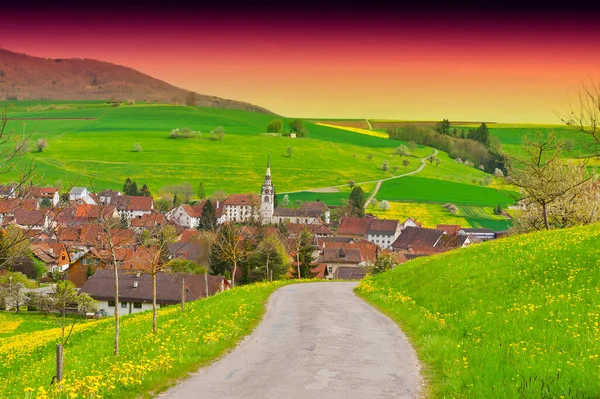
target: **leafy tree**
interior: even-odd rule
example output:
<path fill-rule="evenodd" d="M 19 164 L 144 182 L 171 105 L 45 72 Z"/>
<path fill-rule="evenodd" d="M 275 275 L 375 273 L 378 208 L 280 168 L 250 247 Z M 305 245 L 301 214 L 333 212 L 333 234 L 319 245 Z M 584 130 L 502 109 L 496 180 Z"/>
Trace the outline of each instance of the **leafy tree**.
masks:
<path fill-rule="evenodd" d="M 181 205 L 182 202 L 178 197 L 176 193 L 173 197 L 172 205 L 175 207 L 179 207 L 177 206 Z"/>
<path fill-rule="evenodd" d="M 290 195 L 286 194 L 283 196 L 282 203 L 285 206 L 289 206 L 290 201 L 289 196 Z"/>
<path fill-rule="evenodd" d="M 487 125 L 483 122 L 477 129 L 473 130 L 470 131 L 467 137 L 470 139 L 477 141 L 481 143 L 486 147 L 490 147 L 491 141 L 490 134 Z"/>
<path fill-rule="evenodd" d="M 214 231 L 217 227 L 217 218 L 215 209 L 211 200 L 209 198 L 202 209 L 202 213 L 199 219 L 199 223 L 198 228 L 200 230 Z"/>
<path fill-rule="evenodd" d="M 288 146 L 286 150 L 288 157 L 291 157 L 293 153 L 293 148 L 290 146 Z"/>
<path fill-rule="evenodd" d="M 313 245 L 312 247 L 313 237 L 308 229 L 305 228 L 291 240 L 292 250 L 295 254 L 296 262 L 296 278 L 312 278 L 311 265 L 313 261 Z"/>
<path fill-rule="evenodd" d="M 156 200 L 154 203 L 155 208 L 161 213 L 164 213 L 168 211 L 172 202 L 161 198 L 161 199 Z"/>
<path fill-rule="evenodd" d="M 128 177 L 127 177 L 123 187 L 123 191 L 124 195 L 133 196 L 137 196 L 138 194 L 137 182 L 133 181 Z"/>
<path fill-rule="evenodd" d="M 443 119 L 442 121 L 436 124 L 435 129 L 438 134 L 449 136 L 450 134 L 450 130 L 451 124 L 448 119 Z"/>
<path fill-rule="evenodd" d="M 223 139 L 225 132 L 225 130 L 223 126 L 217 126 L 213 131 L 213 133 L 218 140 L 219 138 L 219 140 Z"/>
<path fill-rule="evenodd" d="M 195 92 L 189 91 L 191 92 L 188 92 L 185 98 L 185 102 L 186 106 L 196 106 L 197 99 L 197 95 Z"/>
<path fill-rule="evenodd" d="M 257 271 L 260 276 L 260 280 L 266 279 L 266 281 L 277 280 L 285 276 L 289 269 L 290 263 L 284 246 L 279 237 L 274 234 L 268 234 L 262 238 L 253 254 L 251 262 L 254 265 L 253 270 Z"/>
<path fill-rule="evenodd" d="M 279 133 L 282 131 L 283 127 L 283 121 L 280 119 L 273 119 L 275 120 L 270 121 L 268 125 L 267 126 L 267 132 L 272 133 Z"/>
<path fill-rule="evenodd" d="M 409 167 L 410 161 L 408 159 L 404 159 L 402 162 L 403 166 L 406 168 L 408 165 Z"/>
<path fill-rule="evenodd" d="M 205 188 L 204 187 L 203 182 L 200 182 L 197 189 L 197 195 L 199 199 L 203 199 L 206 198 Z"/>
<path fill-rule="evenodd" d="M 368 160 L 371 160 L 373 158 L 373 154 L 367 154 L 367 156 L 366 156 Z"/>
<path fill-rule="evenodd" d="M 399 167 L 395 165 L 391 167 L 391 168 L 394 173 L 397 172 L 398 168 Z"/>
<path fill-rule="evenodd" d="M 364 216 L 364 207 L 366 202 L 366 198 L 365 194 L 363 190 L 360 186 L 355 186 L 352 190 L 349 196 L 348 204 L 349 206 L 349 212 L 351 216 L 362 217 Z"/>
<path fill-rule="evenodd" d="M 383 161 L 383 163 L 381 165 L 381 169 L 384 171 L 388 171 L 389 169 L 389 165 L 387 161 Z"/>
<path fill-rule="evenodd" d="M 0 277 L 0 300 L 9 306 L 15 308 L 18 314 L 20 311 L 20 307 L 24 305 L 27 299 L 25 292 L 26 285 L 29 280 L 23 273 L 17 272 L 8 272 L 8 273 Z"/>
<path fill-rule="evenodd" d="M 410 156 L 411 154 L 411 153 L 407 146 L 403 145 L 401 145 L 396 148 L 396 152 L 400 157 L 405 156 Z"/>
<path fill-rule="evenodd" d="M 48 143 L 46 139 L 41 138 L 36 141 L 36 147 L 38 151 L 38 152 L 42 152 L 48 147 Z"/>
<path fill-rule="evenodd" d="M 391 254 L 380 253 L 377 257 L 376 261 L 372 268 L 372 275 L 383 273 L 395 267 L 397 263 Z"/>
<path fill-rule="evenodd" d="M 514 166 L 509 171 L 506 181 L 520 188 L 520 200 L 525 209 L 522 213 L 523 220 L 528 222 L 524 224 L 524 229 L 548 229 L 570 225 L 573 221 L 569 222 L 565 206 L 583 206 L 577 213 L 596 215 L 596 207 L 589 208 L 590 202 L 594 204 L 594 192 L 597 192 L 593 184 L 596 179 L 596 174 L 588 172 L 585 163 L 569 162 L 565 164 L 563 159 L 564 141 L 559 141 L 553 132 L 545 135 L 538 131 L 534 137 L 526 136 L 523 141 L 522 148 L 523 157 L 513 157 Z M 579 196 L 579 192 L 590 192 L 592 199 L 579 197 L 577 204 L 572 201 Z M 586 220 L 575 216 L 571 214 L 571 218 L 575 220 Z"/>
<path fill-rule="evenodd" d="M 48 208 L 52 206 L 52 204 L 49 198 L 45 197 L 40 201 L 40 208 Z"/>
<path fill-rule="evenodd" d="M 139 143 L 135 143 L 133 146 L 133 151 L 136 152 L 141 152 L 142 150 L 142 148 L 140 144 Z"/>
<path fill-rule="evenodd" d="M 349 180 L 348 182 L 348 186 L 351 188 L 355 187 L 356 185 L 355 181 L 353 180 Z"/>
<path fill-rule="evenodd" d="M 384 211 L 386 211 L 390 209 L 390 203 L 386 200 L 384 200 L 379 203 L 379 208 Z"/>
<path fill-rule="evenodd" d="M 150 191 L 147 185 L 145 184 L 144 183 L 141 189 L 138 193 L 139 196 L 150 197 L 152 196 Z"/>
<path fill-rule="evenodd" d="M 289 124 L 290 132 L 296 133 L 298 134 L 302 132 L 304 128 L 303 121 L 299 119 L 293 119 Z"/>
<path fill-rule="evenodd" d="M 48 312 L 61 329 L 61 339 L 59 344 L 57 344 L 57 368 L 55 378 L 57 382 L 62 381 L 62 372 L 64 361 L 63 350 L 70 337 L 76 323 L 78 319 L 74 317 L 67 318 L 67 308 L 76 307 L 79 314 L 82 315 L 95 311 L 95 302 L 92 297 L 85 293 L 78 294 L 77 290 L 74 284 L 68 281 L 58 281 L 53 292 L 45 296 L 41 297 L 42 305 Z M 68 334 L 65 333 L 70 323 L 70 328 Z"/>

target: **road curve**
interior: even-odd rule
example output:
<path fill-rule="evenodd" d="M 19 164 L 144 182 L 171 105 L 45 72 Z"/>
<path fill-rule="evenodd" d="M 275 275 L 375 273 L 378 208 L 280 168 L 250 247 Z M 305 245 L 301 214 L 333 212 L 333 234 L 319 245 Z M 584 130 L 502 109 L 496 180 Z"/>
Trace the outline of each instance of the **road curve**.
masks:
<path fill-rule="evenodd" d="M 310 283 L 285 286 L 274 293 L 269 301 L 267 313 L 262 323 L 233 351 L 212 365 L 202 369 L 159 397 L 163 399 L 210 398 L 319 398 L 416 398 L 420 393 L 422 382 L 418 360 L 414 351 L 396 324 L 354 295 L 353 290 L 357 283 Z"/>

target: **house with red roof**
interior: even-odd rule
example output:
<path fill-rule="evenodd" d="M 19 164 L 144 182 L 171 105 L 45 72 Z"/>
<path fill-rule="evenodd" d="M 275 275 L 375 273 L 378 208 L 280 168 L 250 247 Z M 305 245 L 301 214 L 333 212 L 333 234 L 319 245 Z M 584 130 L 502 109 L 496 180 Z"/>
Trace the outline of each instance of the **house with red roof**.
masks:
<path fill-rule="evenodd" d="M 128 219 L 140 218 L 144 215 L 152 213 L 153 207 L 153 198 L 148 196 L 122 196 L 118 197 L 117 206 L 117 210 L 120 217 L 125 217 Z"/>

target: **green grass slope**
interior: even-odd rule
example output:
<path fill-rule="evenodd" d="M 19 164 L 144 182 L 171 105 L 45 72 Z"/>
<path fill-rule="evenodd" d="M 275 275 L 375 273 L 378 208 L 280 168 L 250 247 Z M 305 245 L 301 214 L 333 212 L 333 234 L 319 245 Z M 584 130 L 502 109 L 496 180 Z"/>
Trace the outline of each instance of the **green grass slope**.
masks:
<path fill-rule="evenodd" d="M 112 317 L 77 325 L 69 342 L 65 347 L 64 381 L 59 390 L 58 384 L 49 385 L 55 370 L 55 345 L 60 336 L 60 329 L 43 330 L 0 339 L 0 398 L 132 398 L 159 392 L 190 372 L 218 357 L 233 346 L 254 328 L 260 320 L 264 311 L 264 305 L 271 293 L 286 282 L 256 284 L 237 288 L 204 300 L 188 303 L 183 313 L 177 305 L 158 310 L 158 334 L 151 333 L 152 311 L 121 317 L 120 350 L 118 358 L 113 357 L 114 323 Z"/>
<path fill-rule="evenodd" d="M 31 152 L 28 157 L 36 166 L 38 175 L 49 185 L 61 179 L 65 185 L 75 180 L 80 185 L 94 185 L 99 188 L 121 188 L 126 177 L 131 177 L 140 184 L 146 183 L 155 194 L 163 186 L 188 182 L 195 187 L 202 180 L 209 194 L 216 190 L 231 192 L 257 191 L 263 179 L 267 155 L 271 152 L 273 180 L 278 192 L 308 189 L 347 183 L 351 179 L 357 181 L 374 180 L 391 176 L 379 167 L 384 160 L 400 162 L 392 153 L 399 142 L 304 122 L 310 133 L 309 138 L 293 139 L 265 133 L 267 123 L 275 116 L 258 113 L 224 109 L 147 104 L 125 105 L 116 108 L 101 102 L 30 102 L 16 102 L 6 110 L 10 120 L 7 129 L 21 135 L 24 121 L 26 133 L 32 132 L 32 142 L 42 137 L 48 140 L 49 147 L 41 153 Z M 168 137 L 171 129 L 184 127 L 203 132 L 202 138 L 173 140 Z M 226 132 L 223 140 L 209 140 L 210 130 L 222 125 Z M 142 152 L 133 152 L 134 143 L 141 144 Z M 293 147 L 294 154 L 288 158 L 286 148 Z M 286 126 L 290 119 L 283 118 Z M 366 159 L 370 153 L 374 159 Z"/>
<path fill-rule="evenodd" d="M 360 295 L 383 310 L 398 322 L 409 336 L 425 366 L 425 373 L 428 380 L 428 396 L 434 398 L 588 398 L 600 396 L 600 237 L 600 224 L 586 227 L 511 237 L 432 257 L 418 259 L 399 266 L 390 272 L 363 280 L 357 289 Z"/>

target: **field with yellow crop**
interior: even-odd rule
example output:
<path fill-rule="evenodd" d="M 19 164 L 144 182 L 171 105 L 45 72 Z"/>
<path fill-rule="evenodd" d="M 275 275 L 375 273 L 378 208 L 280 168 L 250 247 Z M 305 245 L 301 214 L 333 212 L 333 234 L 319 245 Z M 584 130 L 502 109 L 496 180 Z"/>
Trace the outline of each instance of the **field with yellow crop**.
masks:
<path fill-rule="evenodd" d="M 187 373 L 216 358 L 233 346 L 259 322 L 264 310 L 264 305 L 270 294 L 285 282 L 261 283 L 237 288 L 204 300 L 190 302 L 183 313 L 178 306 L 159 309 L 158 334 L 151 333 L 152 311 L 123 317 L 121 326 L 120 352 L 117 358 L 113 356 L 114 322 L 112 317 L 86 323 L 76 324 L 72 337 L 65 347 L 64 379 L 61 384 L 49 385 L 55 373 L 55 345 L 60 335 L 60 329 L 42 330 L 0 338 L 0 398 L 130 398 L 164 389 Z"/>
<path fill-rule="evenodd" d="M 358 294 L 385 312 L 400 324 L 409 337 L 425 367 L 428 398 L 598 398 L 600 392 L 600 224 L 592 226 L 515 236 L 405 263 L 388 272 L 363 280 L 357 288 Z"/>

